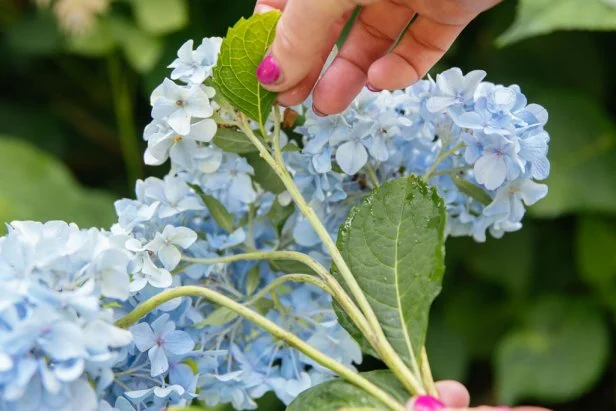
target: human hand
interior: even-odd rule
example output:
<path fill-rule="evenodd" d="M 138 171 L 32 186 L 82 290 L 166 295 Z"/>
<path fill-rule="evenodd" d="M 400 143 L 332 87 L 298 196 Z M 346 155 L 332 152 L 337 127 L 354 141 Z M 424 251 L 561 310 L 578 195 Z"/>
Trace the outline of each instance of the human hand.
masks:
<path fill-rule="evenodd" d="M 546 409 L 538 407 L 522 407 L 510 408 L 505 406 L 491 407 L 484 406 L 475 408 L 468 408 L 470 403 L 470 396 L 466 388 L 461 384 L 455 381 L 442 381 L 436 383 L 436 388 L 439 393 L 440 401 L 430 396 L 421 396 L 411 399 L 407 404 L 407 411 L 550 411 Z"/>
<path fill-rule="evenodd" d="M 278 25 L 276 36 L 269 53 L 258 68 L 257 76 L 266 89 L 282 93 L 277 97 L 280 104 L 290 106 L 298 104 L 307 98 L 318 80 L 313 92 L 313 105 L 316 113 L 325 115 L 338 113 L 344 110 L 366 85 L 372 90 L 403 88 L 419 80 L 444 54 L 467 24 L 479 14 L 502 0 L 257 0 L 255 12 L 260 13 L 276 9 L 284 10 Z M 359 5 L 363 7 L 343 47 L 325 74 L 319 79 L 323 66 L 352 11 Z M 389 53 L 396 40 L 413 17 L 415 19 L 396 47 Z"/>

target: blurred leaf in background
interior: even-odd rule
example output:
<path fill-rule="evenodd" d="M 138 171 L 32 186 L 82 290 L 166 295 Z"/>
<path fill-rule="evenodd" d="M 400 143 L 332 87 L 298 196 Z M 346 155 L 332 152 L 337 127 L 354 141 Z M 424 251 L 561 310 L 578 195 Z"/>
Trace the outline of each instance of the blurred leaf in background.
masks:
<path fill-rule="evenodd" d="M 60 220 L 77 223 L 81 227 L 93 227 L 108 228 L 116 220 L 113 206 L 114 196 L 98 190 L 84 188 L 75 180 L 63 164 L 28 143 L 12 138 L 0 136 L 0 163 L 2 167 L 0 174 L 0 221 L 5 222 L 16 220 L 31 219 L 39 221 Z M 4 233 L 7 229 L 1 225 L 0 234 Z"/>
<path fill-rule="evenodd" d="M 596 30 L 616 30 L 616 5 L 613 0 L 519 0 L 518 14 L 514 23 L 498 40 L 498 44 L 505 45 L 522 39 L 563 29 L 569 30 L 573 29 Z"/>

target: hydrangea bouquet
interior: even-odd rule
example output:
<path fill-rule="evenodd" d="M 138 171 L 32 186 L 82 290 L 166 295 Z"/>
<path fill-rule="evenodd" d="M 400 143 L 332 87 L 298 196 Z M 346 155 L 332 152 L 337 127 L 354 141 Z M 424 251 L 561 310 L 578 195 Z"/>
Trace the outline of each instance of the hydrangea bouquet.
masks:
<path fill-rule="evenodd" d="M 254 409 L 255 400 L 271 390 L 292 410 L 328 410 L 337 407 L 400 411 L 411 394 L 436 394 L 424 345 L 430 305 L 439 292 L 444 269 L 444 247 L 446 236 L 470 236 L 479 241 L 521 229 L 525 208 L 546 196 L 547 187 L 535 181 L 548 177 L 546 110 L 528 102 L 517 86 L 499 86 L 483 81 L 485 72 L 452 69 L 400 91 L 363 92 L 343 114 L 320 118 L 307 105 L 284 110 L 274 104 L 276 95 L 260 88 L 254 73 L 271 40 L 279 13 L 273 12 L 239 21 L 225 39 L 207 38 L 195 49 L 192 40 L 181 46 L 169 77 L 151 95 L 153 121 L 145 128 L 145 163 L 158 166 L 170 160 L 170 171 L 163 179 L 151 178 L 136 183 L 136 198 L 117 201 L 118 222 L 110 230 L 84 229 L 62 222 L 12 222 L 0 243 L 0 410 L 160 410 L 173 405 L 232 403 L 236 409 Z M 381 359 L 388 369 L 367 374 L 355 371 L 364 353 Z"/>

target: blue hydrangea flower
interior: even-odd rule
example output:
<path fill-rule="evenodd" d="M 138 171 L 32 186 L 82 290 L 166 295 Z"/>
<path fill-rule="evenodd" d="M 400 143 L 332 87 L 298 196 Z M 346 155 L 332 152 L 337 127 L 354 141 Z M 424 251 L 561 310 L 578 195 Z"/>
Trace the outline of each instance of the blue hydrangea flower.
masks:
<path fill-rule="evenodd" d="M 130 328 L 130 330 L 133 335 L 135 345 L 139 351 L 143 352 L 147 351 L 151 364 L 151 372 L 152 378 L 165 372 L 169 369 L 169 365 L 168 356 L 178 355 L 177 356 L 185 355 L 193 349 L 194 343 L 189 334 L 183 331 L 176 330 L 175 322 L 169 320 L 169 314 L 164 314 L 150 324 L 144 323 L 140 323 Z"/>
<path fill-rule="evenodd" d="M 193 52 L 193 40 L 189 40 L 181 46 L 177 53 L 178 58 L 167 67 L 174 69 L 171 74 L 171 79 L 176 80 L 180 80 L 186 83 L 198 84 L 202 83 L 208 78 L 212 76 L 212 71 L 217 62 L 220 49 L 222 43 L 222 39 L 217 37 L 203 39 L 201 44 Z"/>
<path fill-rule="evenodd" d="M 172 129 L 180 135 L 185 136 L 191 132 L 191 119 L 203 119 L 211 117 L 214 113 L 214 109 L 210 103 L 210 99 L 214 96 L 215 92 L 211 87 L 197 85 L 187 86 L 180 86 L 166 78 L 163 83 L 153 91 L 151 98 L 153 119 L 166 123 Z"/>

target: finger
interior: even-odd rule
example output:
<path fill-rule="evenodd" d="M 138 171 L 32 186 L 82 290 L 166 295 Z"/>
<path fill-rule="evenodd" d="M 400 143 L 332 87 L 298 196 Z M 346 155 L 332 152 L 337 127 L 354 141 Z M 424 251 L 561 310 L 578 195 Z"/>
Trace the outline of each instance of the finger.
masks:
<path fill-rule="evenodd" d="M 327 45 L 307 77 L 303 79 L 300 83 L 291 89 L 280 94 L 277 99 L 282 106 L 290 107 L 298 104 L 306 100 L 323 70 L 323 68 L 333 50 L 338 39 L 351 13 L 347 13 L 331 27 L 330 37 Z"/>
<path fill-rule="evenodd" d="M 470 395 L 465 386 L 456 381 L 451 381 L 441 381 L 436 383 L 436 387 L 439 394 L 439 398 L 446 406 L 450 407 L 459 408 L 468 407 L 470 403 Z"/>
<path fill-rule="evenodd" d="M 372 4 L 362 9 L 349 35 L 338 56 L 317 85 L 314 92 L 314 105 L 321 113 L 332 114 L 343 111 L 366 84 L 368 70 L 372 63 L 386 54 L 407 24 L 414 15 L 414 11 L 405 4 L 396 3 L 391 0 Z"/>
<path fill-rule="evenodd" d="M 304 0 L 289 0 L 278 23 L 276 35 L 269 54 L 258 67 L 257 76 L 260 82 L 268 89 L 272 91 L 281 91 L 288 90 L 296 85 L 310 73 L 329 40 L 330 26 L 347 11 L 353 9 L 353 3 L 349 0 L 326 1 Z"/>
<path fill-rule="evenodd" d="M 375 62 L 370 68 L 368 74 L 368 81 L 374 88 L 383 89 L 398 89 L 406 87 L 421 79 L 435 63 L 439 61 L 466 25 L 450 25 L 439 23 L 425 16 L 419 16 L 402 38 L 400 42 L 393 52 Z"/>
<path fill-rule="evenodd" d="M 275 10 L 282 10 L 286 7 L 287 0 L 257 0 L 254 11 L 254 14 L 260 14 Z"/>

